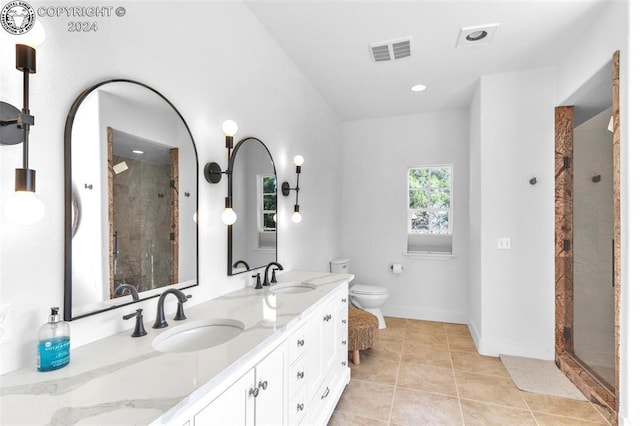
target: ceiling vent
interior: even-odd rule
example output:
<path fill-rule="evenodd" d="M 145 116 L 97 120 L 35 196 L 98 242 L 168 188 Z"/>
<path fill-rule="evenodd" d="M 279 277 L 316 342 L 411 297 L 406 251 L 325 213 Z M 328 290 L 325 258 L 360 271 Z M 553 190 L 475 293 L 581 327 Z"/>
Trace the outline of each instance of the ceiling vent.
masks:
<path fill-rule="evenodd" d="M 411 37 L 405 37 L 403 38 L 373 43 L 369 45 L 372 58 L 375 62 L 391 61 L 411 56 Z"/>

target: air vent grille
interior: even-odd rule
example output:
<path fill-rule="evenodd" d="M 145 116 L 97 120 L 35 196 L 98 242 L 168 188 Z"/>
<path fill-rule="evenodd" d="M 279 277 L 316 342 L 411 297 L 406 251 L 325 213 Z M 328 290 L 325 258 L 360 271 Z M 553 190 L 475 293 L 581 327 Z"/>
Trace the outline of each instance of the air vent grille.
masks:
<path fill-rule="evenodd" d="M 410 56 L 411 55 L 410 42 L 409 40 L 397 43 L 392 44 L 395 59 L 398 59 Z"/>
<path fill-rule="evenodd" d="M 373 46 L 371 47 L 371 51 L 374 61 L 378 62 L 381 61 L 387 61 L 391 60 L 389 46 L 385 44 L 386 45 L 378 46 Z"/>
<path fill-rule="evenodd" d="M 369 45 L 372 58 L 374 62 L 391 61 L 411 56 L 411 37 L 403 37 L 405 38 L 384 41 L 373 43 Z"/>

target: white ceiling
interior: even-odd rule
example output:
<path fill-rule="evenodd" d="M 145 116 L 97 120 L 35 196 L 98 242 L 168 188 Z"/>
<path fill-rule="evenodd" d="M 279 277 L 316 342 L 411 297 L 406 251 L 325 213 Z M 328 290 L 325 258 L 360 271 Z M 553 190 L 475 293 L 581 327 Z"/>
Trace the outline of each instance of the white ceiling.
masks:
<path fill-rule="evenodd" d="M 246 0 L 248 7 L 343 120 L 401 115 L 467 107 L 479 76 L 553 65 L 561 58 L 562 52 L 588 30 L 589 26 L 609 0 L 412 0 Z M 412 57 L 392 61 L 373 63 L 368 50 L 369 43 L 412 36 Z M 455 48 L 460 28 L 495 23 L 500 24 L 490 45 Z M 410 92 L 410 87 L 417 83 L 427 84 L 427 90 L 419 93 Z"/>

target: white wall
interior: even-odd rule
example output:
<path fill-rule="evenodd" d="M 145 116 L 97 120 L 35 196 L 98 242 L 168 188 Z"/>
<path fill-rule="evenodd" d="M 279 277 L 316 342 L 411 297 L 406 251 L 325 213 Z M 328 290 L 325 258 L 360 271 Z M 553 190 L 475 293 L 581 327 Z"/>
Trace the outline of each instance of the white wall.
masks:
<path fill-rule="evenodd" d="M 482 299 L 481 295 L 482 287 L 482 278 L 481 223 L 482 216 L 481 207 L 481 185 L 482 181 L 481 156 L 481 112 L 481 100 L 482 86 L 477 84 L 469 111 L 470 122 L 469 129 L 469 175 L 470 179 L 469 186 L 469 249 L 470 253 L 469 264 L 468 325 L 477 347 L 479 344 L 479 340 L 482 333 Z"/>
<path fill-rule="evenodd" d="M 480 282 L 473 282 L 473 295 L 480 295 L 480 306 L 473 309 L 469 321 L 480 353 L 495 356 L 501 353 L 539 358 L 552 359 L 554 352 L 554 96 L 555 82 L 553 69 L 534 70 L 481 77 L 479 97 L 480 108 L 473 111 L 474 131 L 480 131 L 479 141 L 476 134 L 472 139 L 474 146 L 470 163 L 474 169 L 474 178 L 481 181 L 473 184 L 471 198 L 474 202 L 469 215 L 480 217 L 480 226 L 474 225 L 474 243 L 479 236 L 480 246 L 474 245 L 471 262 L 475 273 L 480 269 Z M 497 250 L 497 238 L 511 238 L 511 250 Z M 537 177 L 537 185 L 530 185 L 529 179 Z"/>
<path fill-rule="evenodd" d="M 342 233 L 342 256 L 351 259 L 351 272 L 357 276 L 354 282 L 384 286 L 390 290 L 390 298 L 383 308 L 384 315 L 463 323 L 467 322 L 468 276 L 468 195 L 468 110 L 455 110 L 435 113 L 345 122 L 343 129 L 343 167 L 344 181 L 341 211 L 343 216 Z M 407 172 L 410 167 L 441 164 L 453 164 L 453 249 L 455 257 L 448 260 L 425 260 L 408 257 L 402 254 L 407 248 Z M 403 263 L 404 274 L 393 274 L 390 270 L 391 263 Z"/>
<path fill-rule="evenodd" d="M 299 153 L 305 156 L 301 182 L 300 202 L 304 221 L 294 226 L 287 218 L 293 209 L 293 199 L 281 199 L 279 259 L 286 268 L 327 270 L 328 260 L 339 254 L 338 222 L 341 173 L 337 161 L 340 155 L 340 122 L 337 117 L 244 5 L 239 2 L 163 2 L 128 2 L 126 17 L 101 19 L 98 32 L 85 34 L 69 33 L 64 18 L 40 18 L 47 31 L 47 39 L 38 49 L 38 71 L 31 79 L 31 111 L 37 118 L 31 134 L 31 166 L 38 172 L 37 193 L 46 206 L 46 216 L 38 224 L 26 227 L 0 221 L 0 302 L 11 306 L 10 343 L 0 345 L 1 373 L 34 363 L 34 347 L 37 328 L 46 320 L 49 306 L 62 305 L 64 267 L 63 192 L 63 134 L 66 115 L 74 99 L 82 90 L 99 81 L 112 78 L 130 78 L 147 84 L 163 93 L 184 116 L 195 138 L 200 166 L 200 286 L 192 290 L 194 304 L 249 284 L 248 273 L 232 278 L 226 277 L 226 228 L 218 219 L 224 205 L 226 184 L 210 185 L 203 179 L 202 169 L 207 161 L 225 163 L 226 153 L 220 123 L 231 117 L 239 123 L 238 139 L 252 134 L 264 141 L 273 154 L 279 178 L 291 180 L 296 176 L 292 157 Z M 72 322 L 72 346 L 78 346 L 134 325 L 120 318 L 134 308 L 130 307 Z M 21 106 L 21 76 L 14 66 L 14 41 L 0 36 L 0 58 L 0 79 L 2 100 Z M 4 204 L 13 190 L 13 170 L 21 164 L 21 146 L 1 146 L 0 151 L 0 203 Z M 141 304 L 148 320 L 154 316 L 156 299 Z M 188 25 L 177 25 L 178 11 L 188 11 Z M 43 4 L 30 1 L 34 9 Z"/>

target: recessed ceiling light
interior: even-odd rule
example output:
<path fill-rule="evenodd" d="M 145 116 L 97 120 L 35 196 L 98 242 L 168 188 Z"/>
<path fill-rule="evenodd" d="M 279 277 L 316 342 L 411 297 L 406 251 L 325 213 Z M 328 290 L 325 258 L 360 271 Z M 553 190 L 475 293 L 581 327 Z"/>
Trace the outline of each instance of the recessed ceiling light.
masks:
<path fill-rule="evenodd" d="M 469 41 L 473 42 L 478 41 L 484 38 L 488 35 L 487 31 L 481 30 L 477 31 L 475 31 L 469 34 L 465 37 L 467 41 Z"/>
<path fill-rule="evenodd" d="M 420 92 L 426 90 L 427 86 L 423 84 L 417 84 L 411 87 L 411 91 L 416 92 Z"/>
<path fill-rule="evenodd" d="M 132 150 L 132 153 L 140 155 L 144 154 L 144 151 L 138 150 Z"/>
<path fill-rule="evenodd" d="M 459 49 L 461 47 L 480 46 L 490 44 L 497 28 L 500 25 L 496 23 L 494 24 L 489 24 L 485 25 L 461 28 L 456 45 Z"/>

